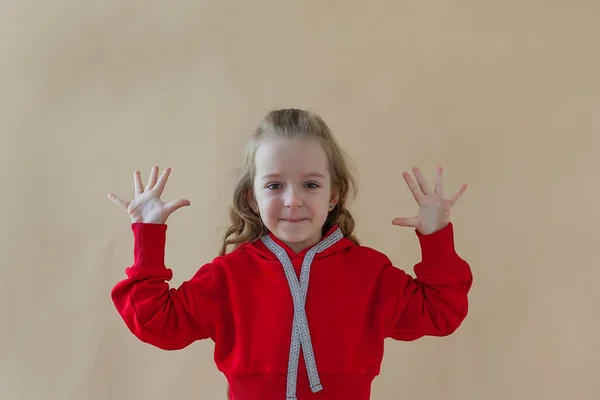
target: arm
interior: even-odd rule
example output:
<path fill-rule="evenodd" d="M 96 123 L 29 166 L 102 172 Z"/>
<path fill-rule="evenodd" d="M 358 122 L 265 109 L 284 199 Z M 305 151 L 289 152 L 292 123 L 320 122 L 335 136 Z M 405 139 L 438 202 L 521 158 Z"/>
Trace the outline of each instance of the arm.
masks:
<path fill-rule="evenodd" d="M 214 341 L 215 328 L 225 317 L 225 311 L 228 303 L 226 279 L 222 268 L 214 263 L 203 266 L 190 280 L 185 282 L 178 288 L 170 288 L 168 282 L 172 277 L 172 271 L 165 266 L 164 259 L 167 225 L 160 224 L 132 223 L 132 229 L 134 236 L 134 264 L 126 269 L 127 278 L 117 283 L 111 293 L 113 303 L 129 330 L 142 341 L 166 350 L 179 350 L 198 340 L 211 337 Z"/>
<path fill-rule="evenodd" d="M 416 279 L 390 264 L 384 267 L 381 287 L 384 292 L 381 297 L 386 303 L 388 319 L 385 337 L 406 341 L 414 340 L 424 336 L 447 336 L 454 332 L 461 324 L 467 315 L 468 307 L 468 295 L 473 279 L 469 265 L 456 254 L 454 246 L 453 226 L 450 222 L 445 228 L 429 235 L 422 235 L 417 231 L 422 253 L 422 261 L 414 267 Z"/>
<path fill-rule="evenodd" d="M 449 335 L 458 328 L 466 316 L 468 305 L 467 295 L 472 283 L 472 275 L 469 265 L 457 255 L 454 246 L 453 226 L 450 222 L 450 213 L 452 208 L 468 187 L 465 182 L 453 196 L 448 199 L 444 197 L 443 169 L 438 165 L 434 191 L 429 187 L 418 167 L 413 168 L 417 183 L 406 171 L 403 176 L 419 206 L 419 213 L 413 218 L 394 218 L 393 224 L 415 228 L 421 247 L 422 261 L 414 267 L 416 279 L 388 265 L 384 272 L 387 276 L 383 280 L 387 293 L 391 298 L 393 313 L 385 336 L 401 340 L 413 340 L 425 335 L 440 336 Z M 386 306 L 385 316 L 390 314 Z M 385 305 L 390 305 L 386 298 Z"/>

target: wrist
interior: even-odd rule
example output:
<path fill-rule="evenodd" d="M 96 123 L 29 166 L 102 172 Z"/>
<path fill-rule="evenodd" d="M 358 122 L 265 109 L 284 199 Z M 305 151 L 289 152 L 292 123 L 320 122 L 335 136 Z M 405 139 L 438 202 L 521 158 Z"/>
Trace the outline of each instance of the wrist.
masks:
<path fill-rule="evenodd" d="M 147 218 L 135 216 L 137 217 L 134 217 L 132 215 L 131 220 L 133 224 L 137 223 L 144 224 L 163 225 L 167 222 L 165 221 L 167 220 L 163 219 Z"/>

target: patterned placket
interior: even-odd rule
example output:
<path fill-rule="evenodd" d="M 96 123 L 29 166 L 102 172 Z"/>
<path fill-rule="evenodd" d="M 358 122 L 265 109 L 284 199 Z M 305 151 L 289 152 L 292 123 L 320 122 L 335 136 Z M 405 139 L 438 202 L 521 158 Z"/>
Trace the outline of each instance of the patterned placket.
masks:
<path fill-rule="evenodd" d="M 339 228 L 308 251 L 303 261 L 300 274 L 300 281 L 299 283 L 292 263 L 284 249 L 280 246 L 267 234 L 260 239 L 277 257 L 282 264 L 292 296 L 294 308 L 294 314 L 288 367 L 286 400 L 296 400 L 296 393 L 300 346 L 302 348 L 311 389 L 313 393 L 323 390 L 318 372 L 312 345 L 305 307 L 311 265 L 315 255 L 325 250 L 344 237 Z"/>

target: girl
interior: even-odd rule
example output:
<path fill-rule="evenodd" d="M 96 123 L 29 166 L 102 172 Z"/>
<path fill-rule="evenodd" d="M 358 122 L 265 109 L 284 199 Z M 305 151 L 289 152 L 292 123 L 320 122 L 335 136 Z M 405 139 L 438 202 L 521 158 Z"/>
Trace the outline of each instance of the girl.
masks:
<path fill-rule="evenodd" d="M 472 277 L 470 267 L 455 251 L 450 210 L 466 189 L 466 184 L 448 200 L 443 195 L 442 169 L 438 167 L 435 187 L 431 189 L 417 168 L 413 169 L 416 181 L 407 173 L 402 174 L 419 207 L 419 213 L 411 218 L 395 218 L 392 224 L 413 228 L 421 247 L 422 259 L 415 267 L 416 279 L 394 266 L 385 254 L 361 245 L 353 233 L 355 222 L 347 206 L 356 188 L 345 155 L 324 121 L 314 113 L 293 109 L 270 111 L 249 141 L 241 178 L 235 189 L 230 213 L 232 224 L 226 233 L 220 255 L 202 266 L 194 276 L 177 288 L 168 287 L 173 272 L 165 266 L 164 255 L 168 215 L 191 203 L 186 199 L 165 203 L 161 196 L 170 173 L 168 167 L 158 178 L 158 167 L 154 167 L 144 189 L 138 170 L 134 173 L 135 198 L 127 202 L 110 193 L 109 198 L 126 209 L 131 219 L 134 242 L 134 264 L 126 269 L 127 278 L 117 283 L 112 291 L 114 305 L 131 332 L 142 341 L 166 350 L 182 349 L 197 340 L 210 339 L 215 343 L 214 362 L 227 379 L 230 397 L 235 400 L 366 400 L 370 398 L 371 384 L 380 371 L 385 337 L 409 342 L 424 336 L 445 336 L 454 333 L 466 316 Z"/>

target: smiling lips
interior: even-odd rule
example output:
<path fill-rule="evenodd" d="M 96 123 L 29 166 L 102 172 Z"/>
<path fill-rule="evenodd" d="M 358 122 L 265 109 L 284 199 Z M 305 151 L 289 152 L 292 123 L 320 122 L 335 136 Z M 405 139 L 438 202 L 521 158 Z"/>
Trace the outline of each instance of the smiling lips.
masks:
<path fill-rule="evenodd" d="M 293 223 L 301 222 L 307 219 L 308 218 L 300 218 L 284 219 L 282 217 L 282 221 Z"/>

